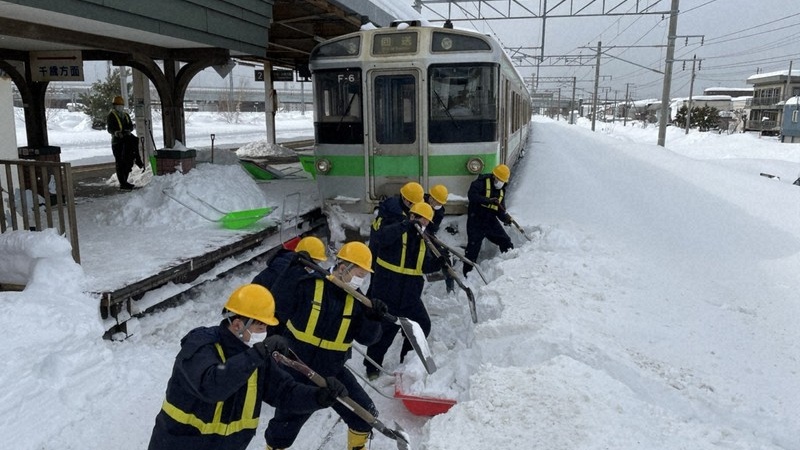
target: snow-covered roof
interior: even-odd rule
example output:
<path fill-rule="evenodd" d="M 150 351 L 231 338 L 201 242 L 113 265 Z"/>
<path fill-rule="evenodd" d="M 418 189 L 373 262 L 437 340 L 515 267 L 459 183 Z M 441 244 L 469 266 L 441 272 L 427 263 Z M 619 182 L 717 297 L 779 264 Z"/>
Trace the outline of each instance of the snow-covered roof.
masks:
<path fill-rule="evenodd" d="M 765 81 L 771 78 L 780 79 L 781 77 L 785 77 L 789 76 L 789 70 L 776 71 L 752 75 L 746 79 L 748 84 L 754 84 L 759 81 Z M 800 77 L 800 70 L 791 70 L 791 77 Z"/>

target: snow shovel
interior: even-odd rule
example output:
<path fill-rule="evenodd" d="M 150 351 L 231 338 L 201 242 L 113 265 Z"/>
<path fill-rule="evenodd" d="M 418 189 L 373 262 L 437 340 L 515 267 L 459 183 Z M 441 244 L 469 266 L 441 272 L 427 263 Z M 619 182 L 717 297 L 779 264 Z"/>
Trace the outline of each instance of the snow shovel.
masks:
<path fill-rule="evenodd" d="M 468 301 L 472 322 L 477 323 L 478 322 L 475 298 L 471 288 L 465 285 L 463 281 L 449 263 L 442 256 L 440 249 L 433 243 L 428 234 L 421 228 L 419 224 L 415 223 L 415 228 L 427 246 L 436 257 L 445 260 L 444 264 L 448 273 L 465 293 L 466 293 Z"/>
<path fill-rule="evenodd" d="M 428 236 L 438 247 L 443 248 L 447 250 L 457 258 L 461 260 L 465 264 L 472 266 L 478 273 L 481 278 L 485 284 L 489 284 L 487 280 L 479 266 L 476 263 L 469 259 L 454 248 L 446 244 L 434 235 L 430 234 Z"/>
<path fill-rule="evenodd" d="M 395 424 L 396 429 L 389 428 L 372 414 L 350 398 L 346 396 L 339 396 L 337 400 L 381 433 L 397 442 L 398 450 L 409 450 L 409 438 L 399 425 Z M 323 388 L 327 386 L 325 378 L 318 374 L 298 359 L 292 359 L 278 352 L 273 352 L 272 356 L 278 362 L 294 369 L 307 377 L 316 385 Z"/>
<path fill-rule="evenodd" d="M 239 229 L 244 228 L 253 224 L 267 215 L 272 212 L 272 208 L 270 207 L 230 212 L 226 213 L 216 208 L 199 198 L 189 193 L 189 195 L 204 205 L 221 214 L 221 217 L 214 219 L 207 216 L 198 211 L 165 190 L 161 190 L 165 195 L 208 221 L 220 223 L 225 229 Z"/>
<path fill-rule="evenodd" d="M 511 219 L 511 224 L 513 224 L 516 229 L 525 237 L 528 242 L 532 241 L 532 240 L 527 234 L 521 226 L 512 218 Z M 511 217 L 510 214 L 509 217 Z"/>
<path fill-rule="evenodd" d="M 420 359 L 428 374 L 432 374 L 437 370 L 435 362 L 432 357 L 425 335 L 420 325 L 416 322 L 404 317 L 397 317 L 388 313 L 384 313 L 383 319 L 400 327 Z M 307 267 L 321 274 L 330 282 L 342 289 L 369 308 L 372 308 L 372 301 L 362 293 L 332 275 L 326 270 L 307 258 L 302 253 L 299 260 Z"/>

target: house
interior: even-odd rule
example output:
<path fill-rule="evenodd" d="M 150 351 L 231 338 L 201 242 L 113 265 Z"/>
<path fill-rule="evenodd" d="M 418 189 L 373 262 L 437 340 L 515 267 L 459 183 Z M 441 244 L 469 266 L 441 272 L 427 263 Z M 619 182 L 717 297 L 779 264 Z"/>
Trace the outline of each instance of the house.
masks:
<path fill-rule="evenodd" d="M 747 79 L 747 83 L 753 85 L 753 97 L 749 105 L 750 111 L 745 127 L 745 131 L 757 131 L 764 135 L 778 135 L 782 133 L 780 127 L 783 122 L 783 106 L 786 99 L 790 97 L 800 96 L 800 70 L 785 70 L 781 71 L 752 75 Z"/>
<path fill-rule="evenodd" d="M 781 127 L 782 131 L 781 136 L 781 142 L 796 143 L 800 143 L 800 97 L 796 96 L 786 101 L 783 107 L 783 118 Z"/>

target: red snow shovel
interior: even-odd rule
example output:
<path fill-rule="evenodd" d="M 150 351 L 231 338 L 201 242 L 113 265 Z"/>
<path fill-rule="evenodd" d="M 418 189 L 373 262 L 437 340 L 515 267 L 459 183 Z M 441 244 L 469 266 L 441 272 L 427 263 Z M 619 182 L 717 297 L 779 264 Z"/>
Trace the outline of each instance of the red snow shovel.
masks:
<path fill-rule="evenodd" d="M 403 393 L 402 388 L 402 373 L 395 373 L 395 390 L 394 397 L 401 400 L 406 408 L 413 414 L 423 416 L 432 416 L 446 412 L 458 402 L 452 399 L 429 397 L 412 395 Z"/>

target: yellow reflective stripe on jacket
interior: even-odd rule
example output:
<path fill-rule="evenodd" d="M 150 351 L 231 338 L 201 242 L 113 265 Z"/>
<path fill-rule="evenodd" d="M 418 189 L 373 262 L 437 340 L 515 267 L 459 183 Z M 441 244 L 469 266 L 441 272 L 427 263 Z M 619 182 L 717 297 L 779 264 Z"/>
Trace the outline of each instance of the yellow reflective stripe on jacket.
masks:
<path fill-rule="evenodd" d="M 485 193 L 485 197 L 491 198 L 491 177 L 487 177 L 485 184 L 486 189 Z M 499 209 L 497 204 L 482 204 L 483 207 L 497 211 Z M 498 199 L 499 202 L 502 202 L 504 196 L 503 191 L 500 191 L 500 195 Z"/>
<path fill-rule="evenodd" d="M 354 304 L 354 298 L 348 294 L 345 299 L 345 304 L 343 312 L 343 316 L 335 341 L 318 338 L 315 334 L 316 327 L 319 320 L 323 297 L 324 287 L 324 280 L 318 279 L 316 283 L 311 312 L 306 323 L 305 330 L 300 330 L 295 327 L 290 319 L 288 320 L 286 326 L 297 340 L 318 347 L 328 350 L 337 351 L 346 351 L 350 349 L 351 343 L 345 340 L 351 321 L 350 317 L 352 316 Z"/>
<path fill-rule="evenodd" d="M 425 243 L 421 241 L 417 258 L 416 264 L 414 268 L 407 268 L 405 267 L 407 243 L 407 231 L 402 236 L 402 249 L 400 259 L 400 265 L 394 265 L 380 258 L 377 258 L 376 263 L 380 266 L 397 273 L 415 276 L 422 276 L 423 274 L 422 270 L 426 248 Z"/>
<path fill-rule="evenodd" d="M 123 129 L 122 123 L 117 111 L 112 109 L 112 113 L 116 119 L 118 123 L 119 127 L 119 131 L 122 131 Z"/>
<path fill-rule="evenodd" d="M 165 399 L 162 408 L 167 415 L 177 422 L 194 427 L 198 430 L 201 435 L 213 434 L 225 436 L 230 435 L 245 429 L 257 429 L 259 418 L 255 413 L 255 408 L 257 400 L 258 374 L 257 368 L 248 379 L 247 384 L 247 389 L 244 404 L 242 410 L 241 419 L 227 424 L 221 422 L 221 418 L 224 402 L 217 402 L 213 418 L 211 422 L 205 422 L 193 414 L 183 411 Z M 223 363 L 226 359 L 220 344 L 216 343 L 215 345 Z"/>

